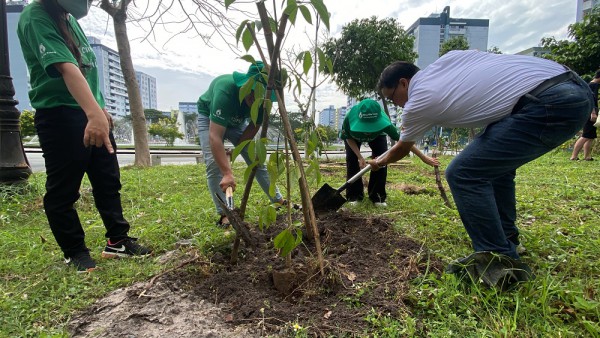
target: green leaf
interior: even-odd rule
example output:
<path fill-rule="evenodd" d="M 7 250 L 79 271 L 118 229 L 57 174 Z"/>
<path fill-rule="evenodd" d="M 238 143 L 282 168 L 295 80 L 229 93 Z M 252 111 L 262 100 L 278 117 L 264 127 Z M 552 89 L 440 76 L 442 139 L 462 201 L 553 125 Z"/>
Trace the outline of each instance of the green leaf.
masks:
<path fill-rule="evenodd" d="M 280 256 L 284 257 L 288 255 L 297 245 L 297 241 L 296 239 L 289 229 L 286 229 L 276 236 L 274 240 L 274 244 L 275 248 L 280 249 Z"/>
<path fill-rule="evenodd" d="M 302 5 L 298 7 L 300 11 L 305 19 L 309 24 L 312 24 L 312 17 L 310 11 L 305 5 Z"/>
<path fill-rule="evenodd" d="M 236 32 L 236 43 L 239 43 L 240 38 L 243 32 L 246 27 L 246 22 L 247 24 L 248 20 L 244 20 L 237 29 Z"/>
<path fill-rule="evenodd" d="M 258 141 L 257 145 L 256 150 L 258 156 L 258 160 L 260 164 L 264 164 L 266 160 L 267 155 L 267 151 L 266 144 L 269 140 L 266 138 L 262 138 Z"/>
<path fill-rule="evenodd" d="M 306 76 L 310 70 L 310 69 L 313 64 L 313 60 L 312 55 L 308 52 L 307 51 L 304 55 L 303 62 L 303 71 Z"/>
<path fill-rule="evenodd" d="M 277 23 L 273 18 L 269 17 L 269 22 L 271 29 L 271 31 L 275 34 L 277 31 Z"/>
<path fill-rule="evenodd" d="M 252 140 L 248 145 L 248 156 L 250 159 L 250 160 L 254 161 L 256 157 L 256 151 L 255 153 L 256 147 L 256 141 Z"/>
<path fill-rule="evenodd" d="M 330 28 L 329 22 L 330 16 L 326 6 L 325 5 L 322 0 L 310 0 L 311 3 L 317 12 L 320 17 L 321 20 L 325 25 L 328 31 Z"/>
<path fill-rule="evenodd" d="M 276 183 L 279 177 L 278 163 L 278 159 L 275 152 L 270 155 L 270 156 L 266 166 L 269 174 L 270 182 L 269 189 L 269 193 L 270 197 L 275 195 Z"/>
<path fill-rule="evenodd" d="M 254 167 L 255 167 L 258 165 L 258 161 L 255 161 L 249 165 L 248 166 L 245 170 L 244 175 L 244 182 L 247 182 L 249 178 L 250 174 Z"/>
<path fill-rule="evenodd" d="M 252 55 L 248 54 L 245 55 L 240 57 L 240 59 L 244 60 L 252 64 L 256 64 L 256 61 Z"/>
<path fill-rule="evenodd" d="M 231 156 L 231 160 L 233 163 L 242 151 L 252 140 L 245 140 L 236 146 L 233 151 Z"/>
<path fill-rule="evenodd" d="M 239 94 L 239 102 L 241 103 L 245 98 L 248 95 L 252 92 L 252 86 L 253 88 L 255 82 L 254 78 L 250 78 L 240 89 Z"/>
<path fill-rule="evenodd" d="M 270 204 L 261 210 L 259 217 L 259 227 L 263 232 L 265 227 L 268 227 L 276 223 L 276 211 L 274 206 Z"/>
<path fill-rule="evenodd" d="M 321 180 L 321 176 L 320 171 L 318 157 L 313 157 L 315 158 L 312 158 L 306 170 L 306 177 L 309 182 L 314 183 L 319 186 Z"/>
<path fill-rule="evenodd" d="M 236 1 L 234 0 L 226 0 L 224 1 L 226 9 L 228 9 L 230 5 L 234 3 Z"/>
<path fill-rule="evenodd" d="M 298 228 L 297 230 L 296 228 L 296 235 L 295 246 L 297 246 L 302 242 L 303 238 L 303 234 L 302 230 Z"/>
<path fill-rule="evenodd" d="M 243 45 L 246 51 L 248 51 L 253 44 L 254 41 L 253 40 L 252 35 L 249 29 L 244 30 L 244 31 L 242 35 L 242 39 Z"/>
<path fill-rule="evenodd" d="M 298 6 L 295 0 L 288 0 L 287 5 L 283 12 L 289 16 L 289 21 L 293 24 L 291 25 L 295 25 L 295 21 L 297 16 L 298 8 Z"/>
<path fill-rule="evenodd" d="M 297 88 L 298 93 L 300 96 L 302 89 L 302 83 L 299 76 L 295 75 L 294 74 L 296 82 L 296 87 L 294 88 Z"/>
<path fill-rule="evenodd" d="M 256 26 L 257 31 L 261 31 L 262 29 L 262 22 L 259 20 L 255 20 L 254 23 L 255 28 Z"/>
<path fill-rule="evenodd" d="M 258 119 L 259 112 L 259 108 L 260 108 L 264 100 L 263 98 L 255 98 L 255 100 L 251 108 L 251 119 L 254 124 L 256 124 Z"/>

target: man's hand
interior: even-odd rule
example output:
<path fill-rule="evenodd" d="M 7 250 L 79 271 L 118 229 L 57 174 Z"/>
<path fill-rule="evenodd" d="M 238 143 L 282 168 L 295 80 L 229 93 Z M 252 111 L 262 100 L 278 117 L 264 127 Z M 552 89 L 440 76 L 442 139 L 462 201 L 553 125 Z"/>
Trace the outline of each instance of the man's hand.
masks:
<path fill-rule="evenodd" d="M 225 192 L 228 187 L 232 187 L 232 190 L 235 191 L 236 185 L 233 175 L 229 174 L 228 175 L 224 175 L 219 185 L 223 192 Z"/>
<path fill-rule="evenodd" d="M 360 169 L 363 169 L 367 164 L 367 163 L 363 157 L 361 156 L 358 157 L 359 165 Z"/>
<path fill-rule="evenodd" d="M 377 171 L 382 168 L 386 166 L 377 162 L 377 158 L 374 159 L 370 160 L 367 162 L 371 167 L 371 171 Z"/>
<path fill-rule="evenodd" d="M 429 165 L 434 167 L 438 167 L 440 164 L 439 160 L 437 158 L 433 158 L 428 156 L 426 156 L 421 160 L 425 163 Z"/>
<path fill-rule="evenodd" d="M 110 141 L 109 134 L 109 123 L 108 119 L 104 116 L 100 115 L 95 115 L 91 118 L 88 118 L 88 122 L 85 129 L 84 134 L 84 138 L 83 142 L 85 147 L 93 146 L 100 147 L 105 146 L 109 153 L 113 154 L 114 150 Z"/>

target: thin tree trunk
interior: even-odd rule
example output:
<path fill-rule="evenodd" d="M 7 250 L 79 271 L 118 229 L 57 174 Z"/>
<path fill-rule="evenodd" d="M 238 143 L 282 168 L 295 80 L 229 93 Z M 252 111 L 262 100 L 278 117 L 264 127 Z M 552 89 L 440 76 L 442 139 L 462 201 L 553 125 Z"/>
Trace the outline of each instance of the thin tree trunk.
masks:
<path fill-rule="evenodd" d="M 135 153 L 135 165 L 145 167 L 150 166 L 150 155 L 148 143 L 146 122 L 140 93 L 136 75 L 133 65 L 125 20 L 127 15 L 118 15 L 113 17 L 115 33 L 123 76 L 124 76 L 127 88 L 134 135 Z"/>

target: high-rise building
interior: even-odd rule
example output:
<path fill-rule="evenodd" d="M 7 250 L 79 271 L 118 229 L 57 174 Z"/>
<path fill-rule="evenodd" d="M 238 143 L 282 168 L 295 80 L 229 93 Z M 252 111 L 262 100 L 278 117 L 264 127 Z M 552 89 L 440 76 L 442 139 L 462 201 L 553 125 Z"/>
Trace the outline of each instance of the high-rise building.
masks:
<path fill-rule="evenodd" d="M 179 105 L 179 111 L 186 114 L 198 113 L 197 104 L 197 102 L 179 102 L 178 107 Z"/>
<path fill-rule="evenodd" d="M 342 129 L 343 122 L 345 118 L 346 114 L 348 110 L 347 107 L 341 107 L 337 109 L 336 122 L 336 130 L 338 130 L 338 131 Z"/>
<path fill-rule="evenodd" d="M 329 107 L 322 110 L 319 114 L 319 125 L 328 126 L 332 126 L 330 127 L 336 128 L 336 110 L 334 106 L 330 105 Z"/>
<path fill-rule="evenodd" d="M 600 0 L 577 0 L 577 4 L 576 21 L 579 22 L 583 20 L 584 15 L 589 14 L 587 13 L 591 12 L 592 8 L 596 7 L 600 5 Z"/>
<path fill-rule="evenodd" d="M 156 79 L 149 75 L 140 71 L 136 71 L 136 75 L 142 102 L 144 109 L 157 109 L 157 96 Z"/>
<path fill-rule="evenodd" d="M 18 102 L 17 109 L 21 110 L 26 109 L 30 110 L 32 109 L 28 95 L 30 88 L 28 71 L 20 45 L 17 34 L 17 28 L 20 14 L 28 1 L 8 1 L 6 5 L 7 17 L 8 41 L 8 46 L 10 66 L 10 71 L 15 91 L 15 98 Z"/>
<path fill-rule="evenodd" d="M 486 51 L 488 47 L 489 19 L 476 19 L 450 18 L 450 7 L 446 6 L 442 12 L 438 14 L 432 14 L 428 17 L 420 18 L 407 29 L 407 33 L 415 36 L 414 47 L 414 51 L 419 53 L 415 63 L 419 68 L 424 68 L 439 58 L 440 48 L 444 42 L 457 37 L 463 36 L 468 41 L 469 49 L 474 49 Z"/>
<path fill-rule="evenodd" d="M 130 113 L 129 101 L 127 91 L 125 80 L 121 70 L 119 53 L 101 43 L 100 39 L 93 37 L 88 37 L 88 40 L 93 50 L 96 57 L 97 66 L 100 84 L 100 89 L 104 96 L 106 104 L 106 108 L 109 113 L 114 116 L 124 116 Z"/>

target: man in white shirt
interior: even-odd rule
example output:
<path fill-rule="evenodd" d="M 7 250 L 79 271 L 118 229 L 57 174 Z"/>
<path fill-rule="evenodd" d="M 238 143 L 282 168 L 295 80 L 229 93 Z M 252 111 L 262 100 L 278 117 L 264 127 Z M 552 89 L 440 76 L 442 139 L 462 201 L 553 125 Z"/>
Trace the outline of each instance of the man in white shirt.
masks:
<path fill-rule="evenodd" d="M 446 177 L 462 221 L 471 239 L 475 252 L 495 252 L 513 261 L 520 259 L 516 249 L 519 242 L 516 224 L 515 174 L 518 167 L 541 156 L 571 138 L 590 117 L 592 109 L 592 95 L 586 83 L 577 75 L 560 64 L 545 59 L 518 55 L 493 54 L 476 51 L 451 51 L 423 70 L 410 63 L 398 61 L 391 64 L 382 72 L 378 87 L 383 96 L 403 108 L 401 138 L 387 155 L 370 161 L 374 170 L 401 159 L 409 153 L 411 147 L 433 126 L 457 127 L 486 127 L 485 131 L 463 150 L 446 169 Z"/>

